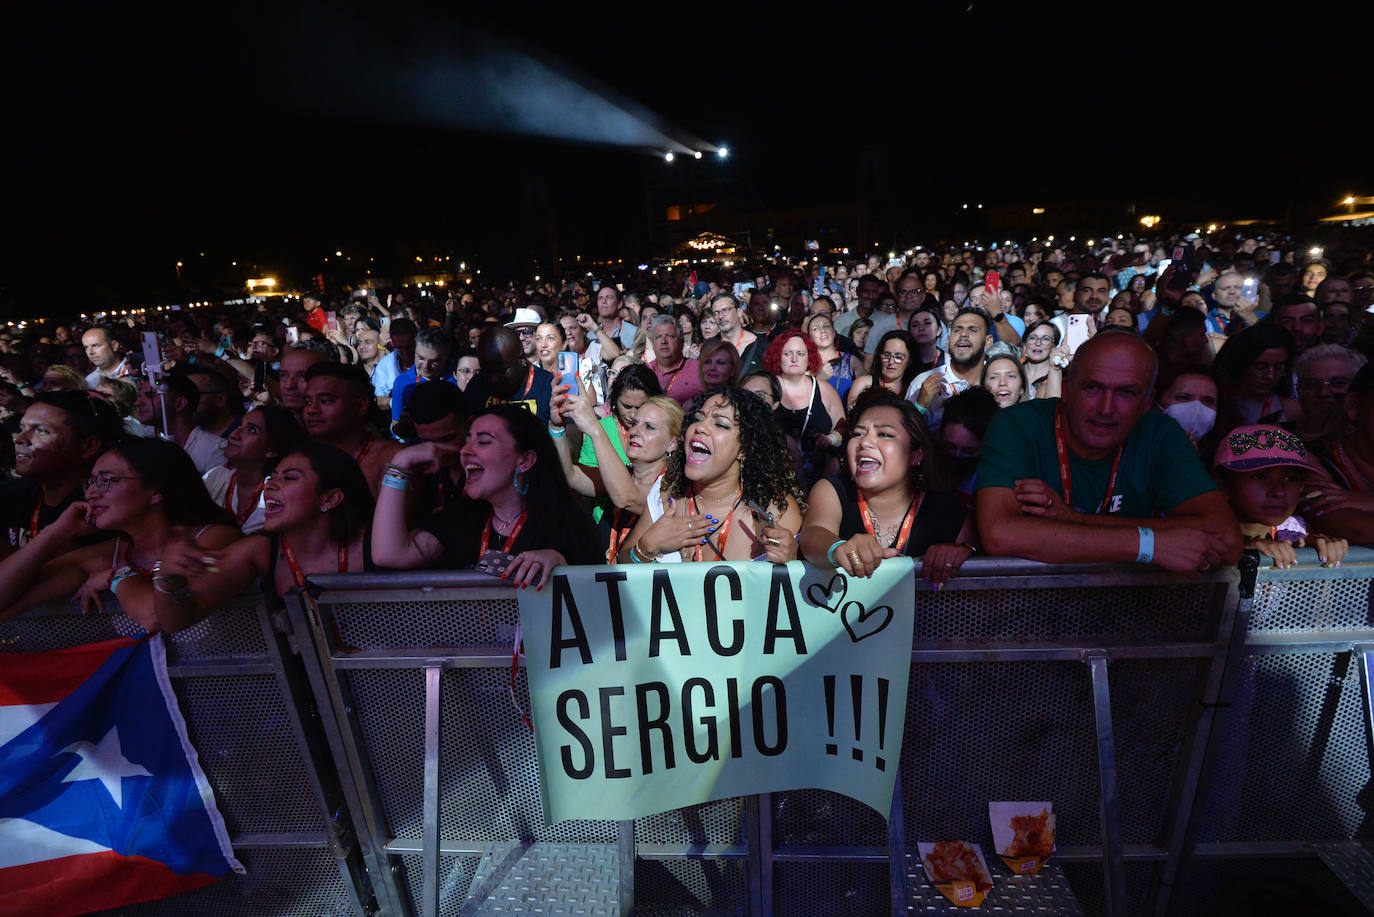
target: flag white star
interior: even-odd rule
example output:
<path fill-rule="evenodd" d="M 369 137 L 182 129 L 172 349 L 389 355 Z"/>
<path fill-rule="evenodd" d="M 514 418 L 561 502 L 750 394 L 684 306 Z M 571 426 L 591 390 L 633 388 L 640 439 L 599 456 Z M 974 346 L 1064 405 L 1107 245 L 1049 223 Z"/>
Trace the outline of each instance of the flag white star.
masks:
<path fill-rule="evenodd" d="M 112 727 L 96 745 L 86 741 L 74 743 L 61 750 L 79 755 L 80 760 L 76 767 L 62 779 L 64 783 L 95 779 L 100 781 L 111 795 L 117 807 L 122 808 L 122 778 L 128 776 L 153 776 L 146 769 L 123 756 L 116 727 Z"/>

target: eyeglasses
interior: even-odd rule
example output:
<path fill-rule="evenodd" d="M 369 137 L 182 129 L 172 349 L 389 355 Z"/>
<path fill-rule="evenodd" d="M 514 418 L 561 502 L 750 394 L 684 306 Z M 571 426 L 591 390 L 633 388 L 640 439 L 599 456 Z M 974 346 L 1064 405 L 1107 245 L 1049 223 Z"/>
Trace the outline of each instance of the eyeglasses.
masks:
<path fill-rule="evenodd" d="M 902 364 L 909 358 L 906 354 L 886 352 L 880 355 L 880 360 L 885 363 Z"/>
<path fill-rule="evenodd" d="M 1343 394 L 1348 392 L 1352 380 L 1350 378 L 1338 377 L 1329 379 L 1299 379 L 1297 385 L 1299 391 L 1318 393 L 1328 388 L 1335 394 Z"/>
<path fill-rule="evenodd" d="M 515 329 L 518 336 L 523 337 L 532 337 L 534 333 L 534 329 L 530 327 L 519 327 Z"/>
<path fill-rule="evenodd" d="M 1025 343 L 1044 344 L 1052 344 L 1055 339 L 1051 336 L 1043 336 L 1035 335 L 1024 338 Z"/>
<path fill-rule="evenodd" d="M 127 480 L 146 480 L 138 476 L 121 476 L 108 473 L 103 473 L 97 476 L 88 477 L 83 483 L 83 490 L 89 490 L 95 486 L 102 494 L 107 493 L 116 482 Z"/>
<path fill-rule="evenodd" d="M 736 306 L 728 306 L 719 309 L 711 310 L 709 314 L 717 319 L 736 310 Z"/>

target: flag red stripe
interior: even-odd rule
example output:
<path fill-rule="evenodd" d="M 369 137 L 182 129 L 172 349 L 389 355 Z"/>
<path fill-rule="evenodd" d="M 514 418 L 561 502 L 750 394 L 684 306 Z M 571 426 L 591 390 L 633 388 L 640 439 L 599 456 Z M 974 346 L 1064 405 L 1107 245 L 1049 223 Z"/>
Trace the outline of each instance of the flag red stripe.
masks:
<path fill-rule="evenodd" d="M 138 856 L 124 856 L 111 851 L 51 859 L 0 870 L 0 917 L 67 917 L 156 899 L 214 883 L 218 878 L 199 873 L 179 876 L 163 864 Z"/>
<path fill-rule="evenodd" d="M 23 704 L 27 705 L 59 702 L 97 671 L 113 651 L 137 643 L 142 638 L 117 638 L 107 641 L 37 654 L 5 654 L 0 669 L 0 706 Z"/>

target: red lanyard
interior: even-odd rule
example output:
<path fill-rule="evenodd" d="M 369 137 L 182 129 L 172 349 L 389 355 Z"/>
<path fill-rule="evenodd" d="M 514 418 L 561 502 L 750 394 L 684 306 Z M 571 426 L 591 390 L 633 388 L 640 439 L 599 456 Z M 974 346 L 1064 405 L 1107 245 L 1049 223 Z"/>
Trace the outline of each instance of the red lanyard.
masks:
<path fill-rule="evenodd" d="M 915 518 L 924 499 L 924 491 L 914 497 L 903 520 L 899 531 L 894 542 L 889 546 L 901 552 L 905 549 Z M 872 513 L 869 509 L 866 499 L 861 494 L 858 501 L 861 518 L 866 531 L 881 542 Z"/>
<path fill-rule="evenodd" d="M 680 363 L 678 369 L 672 373 L 666 386 L 664 386 L 663 395 L 669 395 L 677 378 L 685 365 L 685 357 L 682 363 Z"/>
<path fill-rule="evenodd" d="M 1332 455 L 1346 479 L 1350 489 L 1365 495 L 1366 491 L 1355 474 L 1353 464 L 1349 464 L 1342 444 L 1337 444 Z"/>
<path fill-rule="evenodd" d="M 639 516 L 635 516 L 629 520 L 628 524 L 622 527 L 620 523 L 623 511 L 617 506 L 614 511 L 606 563 L 613 565 L 617 563 L 616 557 L 620 546 L 628 535 Z"/>
<path fill-rule="evenodd" d="M 293 580 L 297 587 L 305 587 L 305 575 L 288 540 L 283 536 L 281 542 Z M 338 549 L 338 573 L 344 573 L 348 571 L 348 546 L 341 544 Z"/>
<path fill-rule="evenodd" d="M 254 510 L 264 490 L 265 482 L 260 483 L 242 510 L 238 509 L 237 494 L 237 470 L 231 476 L 225 502 L 225 508 L 234 514 L 238 523 L 241 527 Z"/>
<path fill-rule="evenodd" d="M 502 550 L 510 553 L 506 549 L 513 545 L 521 531 L 527 519 L 527 511 L 523 511 L 517 519 L 514 527 L 509 535 L 503 537 Z M 483 530 L 479 553 L 479 558 L 487 552 L 489 548 L 490 536 L 494 519 L 494 511 L 489 511 L 488 517 Z"/>
<path fill-rule="evenodd" d="M 43 507 L 43 498 L 40 491 L 35 509 L 32 515 L 29 532 L 30 540 L 35 539 L 39 529 L 39 524 L 40 514 Z"/>
<path fill-rule="evenodd" d="M 369 452 L 376 440 L 375 437 L 369 436 L 366 441 L 357 453 L 353 457 L 355 462 L 361 465 L 362 461 Z"/>
<path fill-rule="evenodd" d="M 1064 502 L 1073 508 L 1071 475 L 1062 424 L 1062 404 L 1056 408 L 1054 431 L 1061 479 L 1061 485 Z M 1114 458 L 1110 476 L 1104 496 L 1095 514 L 1102 514 L 1108 506 L 1114 491 L 1120 462 L 1124 449 L 1124 443 L 1119 445 Z"/>
<path fill-rule="evenodd" d="M 721 560 L 725 560 L 724 553 L 730 532 L 734 513 L 742 500 L 742 492 L 739 492 L 736 500 L 719 531 L 723 532 L 719 539 L 719 547 L 711 545 Z M 694 561 L 702 561 L 702 545 L 698 544 L 694 549 Z M 694 515 L 698 512 L 695 493 L 691 497 L 691 508 Z"/>
<path fill-rule="evenodd" d="M 526 383 L 524 388 L 520 395 L 516 400 L 521 401 L 525 400 L 531 390 L 535 375 L 535 368 L 531 366 L 528 371 Z"/>
<path fill-rule="evenodd" d="M 1262 422 L 1264 417 L 1269 414 L 1269 409 L 1270 401 L 1276 396 L 1271 392 L 1266 398 L 1262 405 L 1259 417 L 1259 421 Z M 1280 409 L 1283 407 L 1280 401 Z"/>

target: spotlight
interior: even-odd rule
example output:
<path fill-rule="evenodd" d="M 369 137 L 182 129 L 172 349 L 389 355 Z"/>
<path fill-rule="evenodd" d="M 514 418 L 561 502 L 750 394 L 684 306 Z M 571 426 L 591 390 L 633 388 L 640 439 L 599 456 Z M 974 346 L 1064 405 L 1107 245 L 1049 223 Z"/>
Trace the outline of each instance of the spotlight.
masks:
<path fill-rule="evenodd" d="M 693 154 L 694 159 L 698 160 L 702 159 L 703 155 L 702 151 L 694 151 Z"/>
<path fill-rule="evenodd" d="M 671 163 L 675 160 L 675 156 L 672 150 L 666 152 L 665 157 L 664 156 L 666 162 Z"/>
<path fill-rule="evenodd" d="M 717 149 L 717 154 L 719 158 L 724 159 L 728 157 L 729 153 L 728 147 L 722 145 Z"/>

